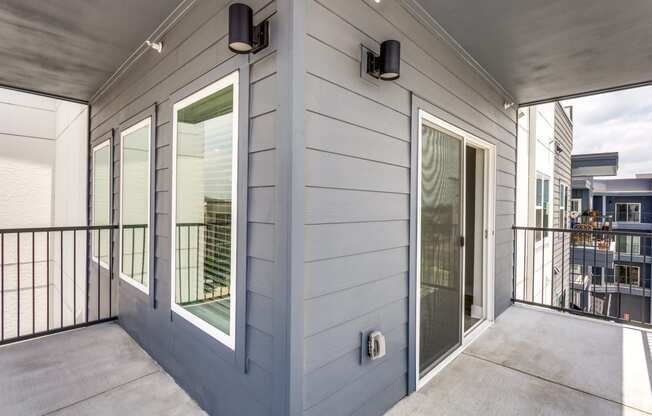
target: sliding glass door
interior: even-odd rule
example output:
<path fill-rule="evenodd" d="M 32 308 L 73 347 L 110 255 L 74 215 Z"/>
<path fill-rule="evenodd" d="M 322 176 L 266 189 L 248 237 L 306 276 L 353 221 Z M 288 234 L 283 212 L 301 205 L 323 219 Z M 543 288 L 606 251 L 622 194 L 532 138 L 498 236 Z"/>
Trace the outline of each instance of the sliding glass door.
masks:
<path fill-rule="evenodd" d="M 462 329 L 461 319 L 462 301 L 461 275 L 462 255 L 461 238 L 463 234 L 462 199 L 464 138 L 450 131 L 423 120 L 421 131 L 419 163 L 420 176 L 419 187 L 418 249 L 419 255 L 418 267 L 419 283 L 419 375 L 424 375 L 451 351 L 461 345 Z"/>

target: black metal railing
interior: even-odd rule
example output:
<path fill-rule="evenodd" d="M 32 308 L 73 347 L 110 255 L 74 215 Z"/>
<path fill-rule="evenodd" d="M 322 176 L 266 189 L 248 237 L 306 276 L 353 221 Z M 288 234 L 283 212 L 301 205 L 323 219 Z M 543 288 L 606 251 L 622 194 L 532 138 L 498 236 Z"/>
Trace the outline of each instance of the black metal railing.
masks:
<path fill-rule="evenodd" d="M 104 226 L 82 226 L 0 229 L 0 345 L 115 319 L 117 313 L 115 305 L 117 285 L 113 280 L 114 256 L 114 231 L 118 226 L 108 225 Z"/>
<path fill-rule="evenodd" d="M 614 321 L 650 325 L 650 305 L 652 270 L 652 233 L 607 230 L 593 228 L 582 224 L 570 229 L 513 226 L 515 258 L 512 298 L 513 302 L 535 305 Z"/>
<path fill-rule="evenodd" d="M 177 223 L 176 228 L 176 278 L 175 299 L 177 303 L 183 306 L 229 298 L 230 294 L 231 250 L 230 220 L 205 223 Z"/>

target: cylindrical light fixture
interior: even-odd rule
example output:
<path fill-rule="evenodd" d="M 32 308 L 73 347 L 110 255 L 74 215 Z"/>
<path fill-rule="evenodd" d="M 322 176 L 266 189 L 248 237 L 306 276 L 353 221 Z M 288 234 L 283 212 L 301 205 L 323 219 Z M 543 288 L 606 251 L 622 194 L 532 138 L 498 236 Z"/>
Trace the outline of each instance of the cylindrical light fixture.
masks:
<path fill-rule="evenodd" d="M 253 13 L 250 7 L 241 3 L 234 3 L 229 8 L 229 48 L 232 52 L 243 54 L 250 53 L 253 48 Z"/>
<path fill-rule="evenodd" d="M 384 80 L 394 80 L 399 78 L 400 74 L 400 42 L 396 40 L 386 40 L 381 43 L 380 50 L 380 72 L 379 77 Z"/>

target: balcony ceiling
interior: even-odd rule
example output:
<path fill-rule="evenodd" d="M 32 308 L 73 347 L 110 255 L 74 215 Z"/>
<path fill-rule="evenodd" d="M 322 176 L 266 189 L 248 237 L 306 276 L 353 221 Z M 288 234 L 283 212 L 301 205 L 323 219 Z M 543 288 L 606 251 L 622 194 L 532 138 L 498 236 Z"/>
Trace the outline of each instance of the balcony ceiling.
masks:
<path fill-rule="evenodd" d="M 415 0 L 497 81 L 520 103 L 525 103 L 648 82 L 652 80 L 652 0 L 632 0 L 625 2 L 609 0 L 493 0 L 489 2 L 479 2 L 475 0 Z"/>
<path fill-rule="evenodd" d="M 63 0 L 54 1 L 42 0 L 1 0 L 0 6 L 0 84 L 83 100 L 87 100 L 132 52 L 136 49 L 179 4 L 179 0 Z"/>

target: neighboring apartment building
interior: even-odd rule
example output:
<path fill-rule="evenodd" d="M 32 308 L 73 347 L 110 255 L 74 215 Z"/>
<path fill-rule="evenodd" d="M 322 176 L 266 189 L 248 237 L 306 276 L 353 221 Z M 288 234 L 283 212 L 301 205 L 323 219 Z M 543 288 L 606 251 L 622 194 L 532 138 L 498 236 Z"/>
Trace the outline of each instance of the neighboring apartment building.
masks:
<path fill-rule="evenodd" d="M 555 228 L 566 228 L 568 224 L 568 210 L 571 180 L 571 156 L 573 137 L 573 127 L 569 109 L 564 109 L 559 102 L 520 108 L 519 113 L 519 163 L 517 167 L 517 224 L 526 224 L 532 227 Z M 563 279 L 568 276 L 569 249 L 561 244 L 564 234 L 543 231 L 525 234 L 517 242 L 517 259 L 518 277 L 523 276 L 517 283 L 516 294 L 521 293 L 526 300 L 563 305 Z M 534 243 L 534 251 L 530 246 Z"/>
<path fill-rule="evenodd" d="M 638 174 L 635 178 L 617 179 L 595 178 L 590 175 L 611 176 L 617 174 L 618 162 L 618 153 L 573 155 L 573 169 L 572 210 L 578 213 L 578 223 L 596 222 L 598 228 L 608 229 L 618 232 L 628 232 L 632 235 L 615 235 L 609 237 L 609 244 L 597 249 L 598 253 L 587 261 L 585 256 L 576 248 L 572 257 L 574 280 L 579 283 L 584 277 L 594 285 L 575 299 L 574 304 L 576 308 L 627 320 L 646 321 L 650 319 L 650 289 L 652 254 L 652 174 Z"/>

